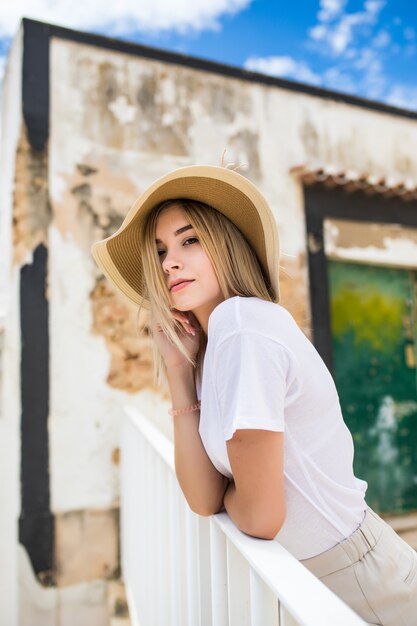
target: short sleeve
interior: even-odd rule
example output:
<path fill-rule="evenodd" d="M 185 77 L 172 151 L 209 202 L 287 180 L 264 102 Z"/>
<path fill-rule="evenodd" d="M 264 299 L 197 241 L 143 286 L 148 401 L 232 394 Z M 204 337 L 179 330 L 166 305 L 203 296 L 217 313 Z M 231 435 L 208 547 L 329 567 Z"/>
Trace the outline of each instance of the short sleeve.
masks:
<path fill-rule="evenodd" d="M 242 331 L 235 333 L 221 343 L 216 352 L 214 379 L 219 411 L 225 440 L 231 439 L 237 429 L 262 429 L 280 432 L 285 431 L 284 410 L 289 380 L 293 377 L 291 371 L 291 356 L 284 346 L 274 340 L 260 334 Z"/>

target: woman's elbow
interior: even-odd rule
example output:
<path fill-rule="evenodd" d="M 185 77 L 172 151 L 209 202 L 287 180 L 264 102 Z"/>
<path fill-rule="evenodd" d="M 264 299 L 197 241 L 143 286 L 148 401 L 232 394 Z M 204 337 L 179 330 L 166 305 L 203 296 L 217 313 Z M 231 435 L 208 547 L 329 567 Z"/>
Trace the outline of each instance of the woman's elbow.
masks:
<path fill-rule="evenodd" d="M 265 532 L 261 538 L 265 539 L 266 540 L 273 540 L 277 536 L 281 529 L 282 525 L 281 523 L 280 525 L 276 525 L 272 527 Z"/>
<path fill-rule="evenodd" d="M 198 515 L 204 517 L 209 517 L 219 512 L 219 511 L 204 505 L 198 505 L 192 506 L 189 502 L 189 506 L 193 513 L 198 514 Z"/>
<path fill-rule="evenodd" d="M 255 531 L 252 535 L 253 537 L 266 540 L 274 540 L 281 528 L 282 527 L 277 525 L 269 528 L 261 529 L 259 531 Z"/>
<path fill-rule="evenodd" d="M 193 501 L 187 499 L 189 507 L 194 513 L 199 515 L 203 517 L 208 517 L 214 515 L 218 513 L 222 510 L 223 506 L 223 502 L 210 503 L 206 501 L 197 500 Z"/>
<path fill-rule="evenodd" d="M 280 531 L 282 527 L 285 520 L 285 511 L 275 516 L 271 516 L 267 517 L 264 521 L 259 520 L 254 530 L 253 536 L 263 539 L 268 540 L 273 540 L 277 535 Z"/>

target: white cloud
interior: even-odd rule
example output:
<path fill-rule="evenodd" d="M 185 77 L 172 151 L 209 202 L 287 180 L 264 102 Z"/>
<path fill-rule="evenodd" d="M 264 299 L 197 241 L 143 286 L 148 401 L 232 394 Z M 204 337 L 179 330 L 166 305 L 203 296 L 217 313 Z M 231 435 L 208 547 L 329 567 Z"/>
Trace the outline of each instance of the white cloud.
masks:
<path fill-rule="evenodd" d="M 382 61 L 379 52 L 375 49 L 370 47 L 361 49 L 356 59 L 353 64 L 354 69 L 360 71 L 362 74 L 360 82 L 361 92 L 367 97 L 373 99 L 380 99 L 383 95 L 387 84 L 387 80 L 385 75 Z"/>
<path fill-rule="evenodd" d="M 309 30 L 309 34 L 311 38 L 317 41 L 324 40 L 326 37 L 329 31 L 328 27 L 322 24 L 318 24 Z"/>
<path fill-rule="evenodd" d="M 351 75 L 343 71 L 337 67 L 332 67 L 325 71 L 323 78 L 324 85 L 329 89 L 336 90 L 353 93 L 356 91 L 356 85 L 355 81 Z"/>
<path fill-rule="evenodd" d="M 332 51 L 337 54 L 344 52 L 352 40 L 354 26 L 356 26 L 363 23 L 363 17 L 367 14 L 361 13 L 357 13 L 351 14 L 344 15 L 338 24 L 333 28 L 335 29 L 329 31 L 327 39 Z"/>
<path fill-rule="evenodd" d="M 326 19 L 329 13 L 323 15 L 323 9 L 320 10 L 317 17 L 319 22 L 309 30 L 309 35 L 314 41 L 326 44 L 331 52 L 337 56 L 342 54 L 347 50 L 349 45 L 353 42 L 355 31 L 363 26 L 373 24 L 377 21 L 379 13 L 385 4 L 385 1 L 379 0 L 367 0 L 364 5 L 364 11 L 353 13 L 343 13 L 344 4 L 339 4 L 339 10 L 332 15 L 333 21 L 332 25 L 328 23 L 330 18 Z"/>
<path fill-rule="evenodd" d="M 301 61 L 297 61 L 291 57 L 285 56 L 258 57 L 254 56 L 247 59 L 244 65 L 246 69 L 274 76 L 291 78 L 299 82 L 303 82 L 312 84 L 319 85 L 321 81 L 320 76 L 311 70 L 307 64 Z"/>
<path fill-rule="evenodd" d="M 386 4 L 386 0 L 365 0 L 362 11 L 346 13 L 346 0 L 321 0 L 316 23 L 308 32 L 310 40 L 306 46 L 311 49 L 333 59 L 337 58 L 337 63 L 318 73 L 309 65 L 302 60 L 299 61 L 287 56 L 253 57 L 248 58 L 245 64 L 245 68 L 267 74 L 285 77 L 335 90 L 353 94 L 411 110 L 417 110 L 417 87 L 392 84 L 385 71 L 384 61 L 388 53 L 393 54 L 401 52 L 401 48 L 393 42 L 390 32 L 386 29 L 378 28 L 379 14 Z M 402 49 L 405 56 L 417 55 L 417 47 L 414 42 L 417 38 L 417 29 L 410 27 L 403 27 L 403 35 L 409 45 Z M 401 24 L 401 19 L 397 17 L 393 19 L 396 25 Z"/>
<path fill-rule="evenodd" d="M 380 63 L 377 58 L 375 51 L 371 48 L 363 48 L 359 53 L 358 57 L 353 66 L 357 69 L 364 70 L 368 69 L 372 64 L 376 64 L 380 67 Z"/>
<path fill-rule="evenodd" d="M 346 4 L 347 0 L 320 0 L 320 10 L 318 16 L 319 21 L 327 22 L 333 19 L 341 13 L 344 8 Z"/>
<path fill-rule="evenodd" d="M 370 14 L 374 14 L 377 15 L 385 5 L 387 1 L 383 0 L 367 0 L 365 3 L 365 11 Z"/>
<path fill-rule="evenodd" d="M 372 42 L 375 47 L 379 48 L 383 48 L 387 46 L 391 41 L 391 36 L 387 31 L 383 30 L 381 30 L 375 37 Z"/>
<path fill-rule="evenodd" d="M 246 8 L 252 0 L 195 0 L 125 0 L 109 2 L 101 0 L 89 0 L 79 3 L 69 0 L 16 0 L 12 2 L 0 2 L 0 37 L 13 36 L 23 16 L 72 28 L 91 30 L 97 29 L 104 30 L 111 36 L 128 35 L 137 31 L 153 32 L 167 30 L 175 30 L 181 32 L 218 29 L 220 25 L 219 19 L 226 14 L 234 14 Z"/>
<path fill-rule="evenodd" d="M 367 48 L 362 50 L 358 50 L 354 59 L 347 64 L 334 65 L 325 70 L 321 75 L 312 70 L 305 62 L 296 60 L 289 56 L 249 57 L 245 63 L 246 69 L 274 76 L 293 79 L 297 81 L 338 91 L 360 95 L 372 99 L 384 99 L 388 82 L 383 70 L 383 65 L 376 51 L 371 48 Z"/>
<path fill-rule="evenodd" d="M 402 108 L 414 110 L 417 110 L 417 87 L 413 86 L 401 85 L 394 85 L 384 100 L 389 104 Z"/>
<path fill-rule="evenodd" d="M 0 1 L 0 38 L 12 38 L 18 30 L 22 16 L 75 29 L 105 32 L 110 37 L 128 36 L 138 32 L 156 33 L 162 31 L 176 31 L 180 33 L 186 33 L 191 31 L 216 30 L 220 29 L 220 20 L 223 16 L 235 14 L 249 6 L 252 0 L 191 0 L 119 0 L 112 2 L 103 2 L 103 0 L 86 0 L 80 3 L 75 3 L 71 0 L 16 0 L 12 2 Z M 0 83 L 3 77 L 5 57 L 0 57 Z"/>
<path fill-rule="evenodd" d="M 345 11 L 346 3 L 337 1 L 326 6 L 321 1 L 316 23 L 309 31 L 310 42 L 307 46 L 323 55 L 339 61 L 327 68 L 317 77 L 319 84 L 328 88 L 355 94 L 372 99 L 385 100 L 388 86 L 388 79 L 385 73 L 383 62 L 383 55 L 388 46 L 392 46 L 392 38 L 387 29 L 377 28 L 380 12 L 386 4 L 386 0 L 365 0 L 362 11 L 350 12 Z M 391 97 L 399 97 L 398 92 Z M 411 30 L 407 34 L 411 38 Z"/>

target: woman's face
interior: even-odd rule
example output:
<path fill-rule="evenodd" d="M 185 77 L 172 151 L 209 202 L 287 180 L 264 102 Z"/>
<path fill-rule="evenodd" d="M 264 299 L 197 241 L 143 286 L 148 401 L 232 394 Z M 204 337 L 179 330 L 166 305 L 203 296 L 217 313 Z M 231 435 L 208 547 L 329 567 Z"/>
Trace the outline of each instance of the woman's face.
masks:
<path fill-rule="evenodd" d="M 207 321 L 211 312 L 218 304 L 224 300 L 212 263 L 199 241 L 195 231 L 190 224 L 181 205 L 176 204 L 163 209 L 158 217 L 156 225 L 156 246 L 170 295 L 171 306 L 181 311 L 192 311 L 195 315 L 207 333 Z M 172 284 L 180 279 L 187 281 L 177 287 Z"/>

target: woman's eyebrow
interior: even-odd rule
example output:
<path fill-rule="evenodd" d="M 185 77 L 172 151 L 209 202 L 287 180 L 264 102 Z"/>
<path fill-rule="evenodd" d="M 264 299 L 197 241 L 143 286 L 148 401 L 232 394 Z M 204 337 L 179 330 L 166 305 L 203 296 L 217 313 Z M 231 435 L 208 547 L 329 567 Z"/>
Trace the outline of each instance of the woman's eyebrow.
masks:
<path fill-rule="evenodd" d="M 187 225 L 182 227 L 173 233 L 176 236 L 194 227 L 190 224 Z M 157 239 L 154 241 L 157 243 L 162 243 L 161 240 Z"/>

